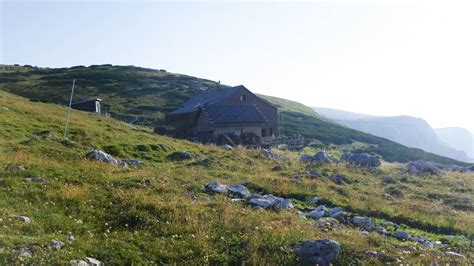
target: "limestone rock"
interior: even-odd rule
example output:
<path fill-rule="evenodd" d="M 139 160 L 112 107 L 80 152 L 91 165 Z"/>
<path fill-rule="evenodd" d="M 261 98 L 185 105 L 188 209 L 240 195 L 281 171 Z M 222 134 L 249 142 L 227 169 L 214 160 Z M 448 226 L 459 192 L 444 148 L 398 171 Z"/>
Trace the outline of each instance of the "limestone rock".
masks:
<path fill-rule="evenodd" d="M 296 245 L 294 249 L 295 253 L 301 260 L 304 263 L 315 265 L 325 266 L 329 265 L 336 260 L 340 252 L 340 244 L 334 240 L 328 239 L 323 239 L 319 240 L 310 240 L 302 241 Z"/>

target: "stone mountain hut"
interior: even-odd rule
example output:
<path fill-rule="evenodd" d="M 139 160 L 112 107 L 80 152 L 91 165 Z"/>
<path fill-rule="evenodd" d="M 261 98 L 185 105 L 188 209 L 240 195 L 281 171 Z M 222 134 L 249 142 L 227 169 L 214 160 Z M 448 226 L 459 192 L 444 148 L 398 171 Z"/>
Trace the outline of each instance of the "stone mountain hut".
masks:
<path fill-rule="evenodd" d="M 235 87 L 225 88 L 199 93 L 186 102 L 182 107 L 168 114 L 167 119 L 168 123 L 175 127 L 175 135 L 178 137 L 190 137 L 203 142 L 211 142 L 219 144 L 227 143 L 230 144 L 257 144 L 271 141 L 279 135 L 279 118 L 278 109 L 266 101 L 260 98 L 241 85 Z"/>

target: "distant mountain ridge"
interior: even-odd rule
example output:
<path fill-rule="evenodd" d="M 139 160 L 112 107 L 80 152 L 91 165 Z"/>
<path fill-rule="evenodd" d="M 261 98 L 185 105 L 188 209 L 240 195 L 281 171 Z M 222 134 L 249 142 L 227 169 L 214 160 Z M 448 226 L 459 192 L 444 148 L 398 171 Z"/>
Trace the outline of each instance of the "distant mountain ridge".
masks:
<path fill-rule="evenodd" d="M 455 127 L 451 127 L 447 128 L 439 128 L 435 130 L 438 136 L 441 140 L 457 150 L 461 150 L 465 152 L 470 158 L 474 158 L 474 134 L 468 130 L 463 128 Z"/>
<path fill-rule="evenodd" d="M 323 108 L 315 107 L 314 110 L 320 114 L 341 124 L 349 127 L 358 130 L 388 139 L 407 146 L 422 149 L 440 155 L 466 162 L 474 162 L 473 155 L 469 156 L 466 152 L 466 149 L 460 149 L 465 145 L 466 141 L 458 143 L 458 145 L 450 145 L 454 142 L 448 136 L 462 133 L 447 133 L 447 130 L 443 131 L 443 138 L 439 137 L 437 132 L 423 119 L 409 116 L 398 116 L 388 117 L 367 115 L 327 108 Z M 468 137 L 463 138 L 468 139 Z"/>

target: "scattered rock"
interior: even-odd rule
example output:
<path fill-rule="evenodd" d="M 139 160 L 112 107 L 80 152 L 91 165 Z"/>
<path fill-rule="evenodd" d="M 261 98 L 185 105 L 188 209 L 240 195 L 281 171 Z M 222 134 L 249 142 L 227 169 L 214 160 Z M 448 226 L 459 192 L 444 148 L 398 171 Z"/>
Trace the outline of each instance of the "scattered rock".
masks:
<path fill-rule="evenodd" d="M 70 243 L 74 242 L 75 241 L 75 237 L 73 235 L 69 234 L 67 237 L 67 241 Z"/>
<path fill-rule="evenodd" d="M 19 256 L 24 257 L 31 257 L 33 256 L 33 252 L 32 248 L 28 247 L 23 247 L 19 249 Z"/>
<path fill-rule="evenodd" d="M 211 181 L 207 186 L 207 190 L 208 192 L 219 193 L 227 193 L 228 189 L 226 185 L 221 184 L 219 181 L 215 180 L 213 181 Z"/>
<path fill-rule="evenodd" d="M 395 238 L 396 238 L 400 240 L 408 240 L 410 238 L 410 234 L 404 231 L 399 230 L 392 234 Z"/>
<path fill-rule="evenodd" d="M 26 167 L 19 165 L 7 165 L 9 166 L 5 167 L 5 171 L 25 171 L 26 169 Z"/>
<path fill-rule="evenodd" d="M 228 151 L 232 151 L 233 149 L 234 148 L 230 145 L 226 144 L 219 147 L 222 149 Z"/>
<path fill-rule="evenodd" d="M 251 194 L 248 189 L 244 186 L 239 184 L 231 184 L 227 186 L 227 190 L 231 196 L 245 197 L 245 198 L 250 196 Z"/>
<path fill-rule="evenodd" d="M 86 156 L 88 159 L 97 160 L 103 162 L 110 163 L 116 166 L 118 166 L 127 167 L 127 163 L 123 161 L 114 159 L 111 155 L 104 152 L 105 151 L 97 150 L 93 150 L 86 155 Z"/>
<path fill-rule="evenodd" d="M 62 242 L 57 240 L 53 240 L 49 245 L 49 248 L 55 250 L 59 250 L 61 249 L 66 245 Z"/>
<path fill-rule="evenodd" d="M 36 183 L 40 183 L 43 184 L 48 183 L 48 180 L 40 177 L 37 177 L 33 178 L 26 178 L 24 179 L 30 182 Z"/>
<path fill-rule="evenodd" d="M 334 218 L 324 217 L 326 218 L 321 218 L 313 223 L 313 226 L 323 229 L 330 229 L 339 228 L 340 226 L 339 222 L 335 219 Z"/>
<path fill-rule="evenodd" d="M 365 153 L 355 154 L 353 154 L 349 152 L 350 153 L 345 153 L 341 158 L 341 160 L 347 161 L 351 164 L 363 167 L 371 168 L 375 168 L 380 167 L 381 163 L 380 159 L 374 156 L 369 155 Z"/>
<path fill-rule="evenodd" d="M 252 205 L 257 207 L 268 208 L 273 208 L 277 210 L 288 209 L 294 208 L 294 207 L 289 199 L 284 199 L 270 194 L 262 196 L 258 195 L 253 196 L 249 198 L 248 203 Z"/>
<path fill-rule="evenodd" d="M 387 235 L 388 233 L 388 231 L 382 226 L 376 226 L 374 230 L 376 230 L 374 231 L 382 235 Z"/>
<path fill-rule="evenodd" d="M 297 216 L 302 218 L 306 219 L 306 217 L 305 213 L 299 210 L 296 211 Z"/>
<path fill-rule="evenodd" d="M 310 205 L 311 204 L 315 204 L 316 205 L 318 203 L 319 199 L 318 197 L 314 196 L 309 200 Z"/>
<path fill-rule="evenodd" d="M 189 160 L 193 158 L 193 156 L 190 152 L 186 151 L 178 151 L 180 152 L 175 152 L 170 155 L 169 156 L 170 159 L 179 161 L 182 160 Z"/>
<path fill-rule="evenodd" d="M 375 251 L 367 250 L 365 253 L 365 257 L 377 257 L 378 255 L 379 254 Z"/>
<path fill-rule="evenodd" d="M 441 172 L 442 166 L 442 165 L 434 163 L 435 162 L 418 161 L 408 162 L 407 170 L 409 174 L 414 175 L 420 176 L 427 175 L 437 175 Z"/>
<path fill-rule="evenodd" d="M 339 214 L 343 212 L 343 208 L 341 207 L 336 207 L 334 208 L 333 208 L 329 210 L 329 214 L 331 217 L 338 216 L 338 214 Z"/>
<path fill-rule="evenodd" d="M 87 266 L 89 265 L 86 261 L 82 260 L 71 260 L 70 263 L 72 266 Z"/>
<path fill-rule="evenodd" d="M 319 172 L 313 169 L 308 169 L 310 170 L 306 170 L 306 174 L 311 178 L 316 178 L 324 176 Z"/>
<path fill-rule="evenodd" d="M 314 210 L 307 214 L 308 217 L 316 219 L 319 219 L 325 216 L 326 213 L 327 212 Z"/>
<path fill-rule="evenodd" d="M 274 206 L 275 209 L 279 210 L 288 209 L 292 209 L 294 208 L 293 204 L 292 204 L 290 199 L 284 199 L 280 200 L 277 200 L 276 204 Z"/>
<path fill-rule="evenodd" d="M 312 158 L 312 162 L 318 164 L 326 164 L 333 163 L 334 160 L 328 155 L 326 151 L 323 150 L 316 153 Z"/>
<path fill-rule="evenodd" d="M 103 266 L 104 264 L 100 261 L 96 259 L 89 257 L 86 258 L 86 259 L 89 264 L 89 265 L 94 266 Z"/>
<path fill-rule="evenodd" d="M 127 160 L 123 160 L 121 161 L 127 164 L 127 165 L 136 166 L 141 165 L 142 163 L 142 161 L 141 160 L 133 159 L 125 159 Z"/>
<path fill-rule="evenodd" d="M 308 163 L 312 162 L 313 158 L 313 157 L 307 154 L 302 154 L 300 157 L 300 162 L 303 163 Z"/>
<path fill-rule="evenodd" d="M 357 216 L 352 219 L 352 223 L 356 226 L 361 228 L 367 231 L 371 231 L 374 230 L 375 226 L 375 225 L 370 218 L 366 217 L 363 217 Z"/>
<path fill-rule="evenodd" d="M 31 223 L 31 219 L 29 217 L 21 215 L 22 216 L 17 216 L 17 219 L 23 222 L 29 224 L 27 223 Z"/>
<path fill-rule="evenodd" d="M 261 149 L 260 153 L 261 155 L 262 156 L 266 158 L 279 159 L 282 157 L 279 154 L 275 153 L 269 149 Z"/>
<path fill-rule="evenodd" d="M 303 263 L 316 264 L 322 266 L 330 265 L 330 263 L 336 260 L 340 252 L 340 244 L 334 240 L 328 239 L 322 239 L 320 240 L 312 240 L 302 241 L 295 246 L 294 250 L 296 255 L 301 259 Z"/>
<path fill-rule="evenodd" d="M 361 231 L 360 233 L 361 235 L 366 237 L 369 236 L 369 232 L 364 230 L 365 231 Z"/>
<path fill-rule="evenodd" d="M 463 258 L 465 258 L 465 256 L 461 254 L 454 252 L 449 251 L 444 253 L 446 254 L 446 255 L 450 257 Z"/>

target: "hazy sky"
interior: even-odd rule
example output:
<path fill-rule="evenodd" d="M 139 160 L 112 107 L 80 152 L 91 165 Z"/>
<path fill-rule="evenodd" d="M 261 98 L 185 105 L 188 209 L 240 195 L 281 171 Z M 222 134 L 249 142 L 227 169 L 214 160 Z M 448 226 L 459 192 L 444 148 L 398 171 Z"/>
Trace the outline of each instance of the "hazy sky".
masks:
<path fill-rule="evenodd" d="M 0 63 L 7 64 L 15 63 L 54 67 L 111 63 L 164 69 L 210 79 L 231 85 L 243 84 L 255 92 L 296 100 L 310 106 L 320 106 L 378 115 L 410 115 L 424 118 L 434 127 L 456 126 L 465 127 L 474 133 L 473 91 L 474 87 L 474 1 L 444 1 L 446 5 L 432 1 L 364 1 L 300 3 L 168 3 L 145 1 L 123 1 L 113 3 L 109 1 L 80 3 L 76 1 L 0 1 Z"/>

